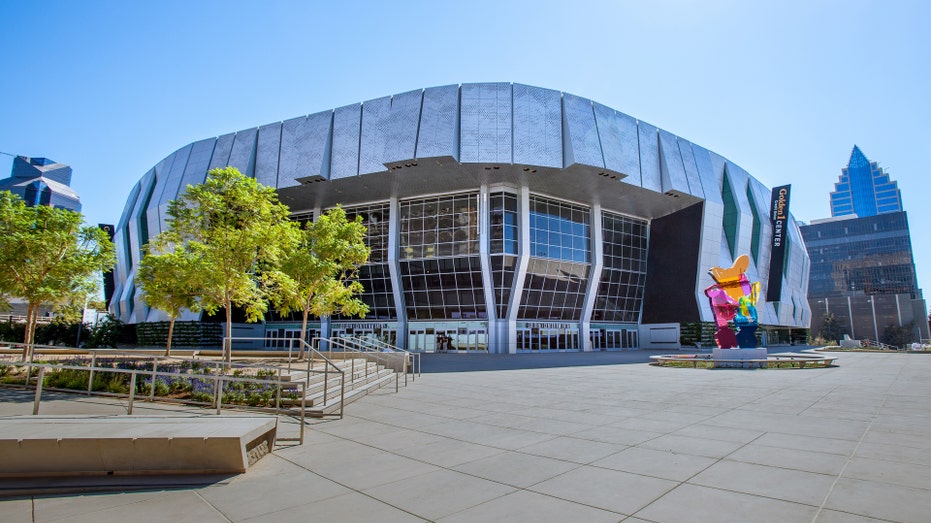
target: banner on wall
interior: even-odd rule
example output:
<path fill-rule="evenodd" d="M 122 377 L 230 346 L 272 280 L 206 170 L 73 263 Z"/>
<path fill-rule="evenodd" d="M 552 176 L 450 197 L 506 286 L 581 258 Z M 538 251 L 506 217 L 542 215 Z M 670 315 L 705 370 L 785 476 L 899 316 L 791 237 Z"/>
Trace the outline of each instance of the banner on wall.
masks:
<path fill-rule="evenodd" d="M 773 234 L 772 235 L 771 251 L 767 295 L 766 300 L 772 302 L 780 301 L 783 275 L 783 268 L 785 263 L 789 209 L 790 185 L 772 188 L 770 215 Z"/>

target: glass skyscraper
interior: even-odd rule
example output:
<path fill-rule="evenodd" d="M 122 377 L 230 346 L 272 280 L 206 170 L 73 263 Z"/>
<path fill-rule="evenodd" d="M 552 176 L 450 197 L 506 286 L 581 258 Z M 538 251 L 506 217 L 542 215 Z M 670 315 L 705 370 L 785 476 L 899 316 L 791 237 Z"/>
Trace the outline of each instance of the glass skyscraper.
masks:
<path fill-rule="evenodd" d="M 904 327 L 912 331 L 913 341 L 929 337 L 926 316 L 926 304 L 918 287 L 907 216 L 902 208 L 900 192 L 895 182 L 874 162 L 870 162 L 858 147 L 854 146 L 850 159 L 831 195 L 832 218 L 817 220 L 800 227 L 811 262 L 809 277 L 808 299 L 812 314 L 812 335 L 819 335 L 824 317 L 831 315 L 836 319 L 839 330 L 836 334 L 846 334 L 856 339 L 883 340 L 889 327 Z"/>
<path fill-rule="evenodd" d="M 843 169 L 839 180 L 835 185 L 835 191 L 831 193 L 831 212 L 833 217 L 852 215 L 860 217 L 874 216 L 880 214 L 903 211 L 900 191 L 896 185 L 876 162 L 870 162 L 855 144 L 852 151 L 847 167 Z"/>

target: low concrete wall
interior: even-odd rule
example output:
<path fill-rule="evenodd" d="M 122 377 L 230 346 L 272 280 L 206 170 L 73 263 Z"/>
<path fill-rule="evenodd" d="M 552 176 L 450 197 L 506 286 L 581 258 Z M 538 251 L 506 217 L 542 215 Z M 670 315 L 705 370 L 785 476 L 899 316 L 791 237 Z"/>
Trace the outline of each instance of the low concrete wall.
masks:
<path fill-rule="evenodd" d="M 679 323 L 663 323 L 661 324 L 640 324 L 638 333 L 640 349 L 659 349 L 678 350 L 682 347 L 679 340 L 680 336 L 680 327 Z"/>
<path fill-rule="evenodd" d="M 6 419 L 0 427 L 0 477 L 31 477 L 97 475 L 206 474 L 242 473 L 254 462 L 273 449 L 276 435 L 276 420 L 269 418 L 231 417 L 96 417 L 25 416 L 20 418 Z"/>

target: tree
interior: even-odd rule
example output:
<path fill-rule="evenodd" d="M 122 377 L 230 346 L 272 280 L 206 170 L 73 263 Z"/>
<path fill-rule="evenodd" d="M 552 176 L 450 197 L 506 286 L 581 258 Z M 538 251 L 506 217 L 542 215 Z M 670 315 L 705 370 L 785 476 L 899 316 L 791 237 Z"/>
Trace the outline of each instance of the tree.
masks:
<path fill-rule="evenodd" d="M 23 358 L 29 357 L 35 334 L 35 328 L 40 306 L 46 305 L 61 309 L 77 303 L 83 304 L 97 287 L 94 277 L 98 272 L 110 270 L 115 262 L 114 248 L 104 231 L 96 227 L 84 226 L 81 214 L 69 210 L 44 206 L 27 207 L 20 197 L 4 190 L 0 195 L 0 268 L 0 291 L 3 295 L 21 298 L 28 303 Z"/>
<path fill-rule="evenodd" d="M 840 325 L 836 317 L 833 313 L 827 313 L 823 315 L 819 333 L 820 337 L 826 340 L 839 340 L 842 336 Z"/>
<path fill-rule="evenodd" d="M 336 313 L 362 317 L 368 312 L 368 306 L 357 297 L 365 290 L 355 278 L 358 268 L 368 260 L 370 249 L 363 243 L 366 231 L 360 215 L 353 221 L 347 220 L 345 212 L 340 206 L 324 214 L 314 222 L 307 222 L 301 234 L 297 247 L 291 250 L 282 262 L 281 269 L 289 278 L 277 290 L 273 300 L 280 312 L 286 314 L 292 311 L 302 311 L 301 339 L 306 337 L 308 317 L 312 314 L 319 317 L 326 317 Z"/>
<path fill-rule="evenodd" d="M 165 356 L 170 356 L 175 321 L 185 309 L 196 312 L 202 309 L 197 296 L 198 292 L 195 275 L 208 269 L 200 266 L 204 259 L 196 257 L 190 252 L 182 249 L 176 249 L 174 245 L 166 242 L 169 235 L 160 235 L 145 247 L 145 254 L 140 263 L 135 280 L 143 292 L 143 299 L 148 306 L 165 311 L 169 316 L 169 325 Z"/>
<path fill-rule="evenodd" d="M 170 202 L 168 209 L 168 229 L 159 240 L 197 260 L 188 276 L 200 299 L 200 308 L 211 314 L 224 307 L 226 313 L 226 339 L 230 340 L 232 331 L 232 310 L 234 306 L 244 309 L 247 321 L 260 321 L 267 309 L 268 289 L 280 287 L 286 278 L 278 269 L 279 260 L 297 241 L 297 225 L 288 220 L 289 208 L 279 202 L 274 189 L 262 185 L 231 167 L 211 170 L 204 184 L 188 187 L 179 198 Z M 231 343 L 224 345 L 225 360 L 231 359 Z"/>

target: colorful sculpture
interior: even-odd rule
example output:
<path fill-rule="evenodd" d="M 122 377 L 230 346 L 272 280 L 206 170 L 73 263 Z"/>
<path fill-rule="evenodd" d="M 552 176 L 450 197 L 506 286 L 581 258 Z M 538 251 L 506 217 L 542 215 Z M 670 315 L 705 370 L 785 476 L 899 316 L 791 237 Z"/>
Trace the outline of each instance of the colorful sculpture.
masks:
<path fill-rule="evenodd" d="M 705 289 L 706 296 L 708 296 L 717 327 L 715 340 L 719 348 L 756 348 L 757 344 L 755 333 L 758 326 L 758 318 L 756 306 L 759 296 L 760 282 L 750 282 L 745 273 L 749 265 L 749 256 L 743 255 L 736 259 L 732 267 L 728 268 L 713 267 L 708 272 L 717 283 Z M 735 326 L 739 329 L 737 333 L 728 326 L 730 321 L 734 321 Z"/>

